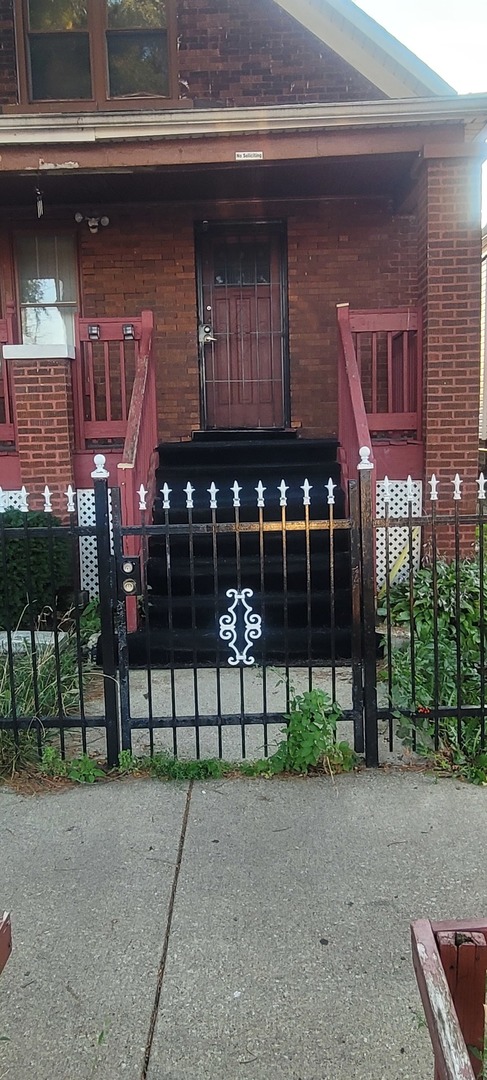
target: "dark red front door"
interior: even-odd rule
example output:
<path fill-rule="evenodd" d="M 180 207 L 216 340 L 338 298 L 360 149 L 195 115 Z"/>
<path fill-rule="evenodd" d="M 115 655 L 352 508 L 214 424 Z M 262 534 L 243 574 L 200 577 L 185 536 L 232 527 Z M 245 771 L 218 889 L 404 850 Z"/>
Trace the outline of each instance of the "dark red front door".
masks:
<path fill-rule="evenodd" d="M 286 425 L 286 413 L 284 367 L 285 345 L 285 315 L 282 264 L 282 236 L 279 229 L 268 226 L 210 227 L 200 233 L 200 299 L 199 326 L 205 424 L 206 428 L 279 428 Z"/>

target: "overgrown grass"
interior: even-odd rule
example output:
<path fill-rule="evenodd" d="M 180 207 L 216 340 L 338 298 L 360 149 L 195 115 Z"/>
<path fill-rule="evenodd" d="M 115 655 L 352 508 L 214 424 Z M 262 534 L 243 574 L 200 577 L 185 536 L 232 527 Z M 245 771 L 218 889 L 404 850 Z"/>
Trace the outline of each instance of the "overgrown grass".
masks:
<path fill-rule="evenodd" d="M 0 718 L 12 718 L 14 714 L 18 717 L 32 722 L 32 730 L 20 729 L 16 738 L 12 729 L 0 729 L 0 776 L 12 775 L 39 763 L 38 731 L 33 728 L 40 726 L 42 743 L 47 744 L 53 730 L 42 730 L 43 719 L 59 717 L 61 721 L 80 708 L 80 683 L 75 641 L 68 641 L 67 645 L 60 650 L 58 667 L 54 645 L 37 649 L 35 667 L 29 643 L 12 657 L 13 679 L 7 654 L 0 654 Z M 88 673 L 83 668 L 82 679 Z M 34 688 L 37 684 L 37 703 Z"/>
<path fill-rule="evenodd" d="M 75 645 L 72 641 L 60 650 L 58 667 L 54 645 L 37 649 L 35 666 L 29 643 L 13 656 L 13 680 L 11 679 L 8 656 L 4 653 L 0 657 L 0 717 L 9 717 L 13 715 L 13 705 L 15 700 L 16 713 L 19 717 L 37 719 L 61 715 L 65 716 L 79 706 L 79 676 Z M 35 685 L 37 689 L 37 708 L 36 701 Z"/>

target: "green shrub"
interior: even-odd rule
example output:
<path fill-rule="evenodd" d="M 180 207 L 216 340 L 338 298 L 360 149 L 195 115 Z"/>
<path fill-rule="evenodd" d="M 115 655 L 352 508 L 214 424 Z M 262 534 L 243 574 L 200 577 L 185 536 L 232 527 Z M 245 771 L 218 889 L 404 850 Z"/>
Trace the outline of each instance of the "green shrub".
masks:
<path fill-rule="evenodd" d="M 415 743 L 417 750 L 426 756 L 436 755 L 439 763 L 457 768 L 471 780 L 478 783 L 487 781 L 487 754 L 481 748 L 480 718 L 464 717 L 459 731 L 456 717 L 440 717 L 436 728 L 430 712 L 435 706 L 455 709 L 457 705 L 479 707 L 481 702 L 481 679 L 480 660 L 481 638 L 481 586 L 479 564 L 474 560 L 464 560 L 458 566 L 458 583 L 455 563 L 439 560 L 436 569 L 437 591 L 436 616 L 434 609 L 434 576 L 432 567 L 422 568 L 414 577 L 412 639 L 409 645 L 393 650 L 390 659 L 392 682 L 392 703 L 401 722 L 397 735 L 407 744 Z M 393 588 L 389 597 L 392 624 L 410 626 L 410 596 L 408 583 Z M 484 615 L 487 620 L 487 575 L 484 577 Z M 460 654 L 460 679 L 457 687 L 458 647 Z M 487 659 L 487 634 L 484 626 L 484 651 Z M 387 615 L 385 603 L 378 610 L 379 615 Z M 414 692 L 412 681 L 412 659 L 414 659 Z M 437 659 L 437 671 L 435 677 L 435 654 Z"/>
<path fill-rule="evenodd" d="M 283 738 L 272 756 L 266 759 L 244 765 L 241 771 L 246 775 L 275 775 L 282 772 L 307 773 L 310 769 L 321 767 L 332 776 L 336 772 L 350 771 L 356 763 L 356 756 L 348 742 L 336 742 L 336 725 L 342 714 L 340 706 L 323 690 L 318 688 L 299 694 L 291 687 L 290 712 L 284 717 L 288 724 L 282 731 Z"/>
<path fill-rule="evenodd" d="M 61 520 L 43 512 L 30 511 L 26 513 L 10 509 L 1 514 L 0 531 L 0 628 L 5 629 L 8 624 L 12 628 L 30 626 L 30 616 L 36 621 L 44 609 L 52 609 L 59 589 L 68 585 L 71 577 L 71 549 L 69 539 L 64 537 L 22 536 L 14 537 L 9 533 L 9 529 L 32 529 L 38 527 L 61 526 Z"/>

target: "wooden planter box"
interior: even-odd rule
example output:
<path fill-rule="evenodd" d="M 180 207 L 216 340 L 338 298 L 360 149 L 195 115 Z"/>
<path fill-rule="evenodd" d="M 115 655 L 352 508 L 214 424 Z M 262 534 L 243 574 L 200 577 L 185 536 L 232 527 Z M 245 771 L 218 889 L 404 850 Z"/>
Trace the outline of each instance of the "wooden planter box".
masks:
<path fill-rule="evenodd" d="M 481 1061 L 470 1051 L 473 1046 L 481 1053 L 484 1045 L 487 956 L 487 919 L 480 921 L 431 922 L 424 920 L 413 923 L 411 929 L 413 962 L 433 1047 L 435 1062 L 434 1080 L 476 1080 L 482 1068 Z"/>
<path fill-rule="evenodd" d="M 7 963 L 12 947 L 11 928 L 10 919 L 6 912 L 0 919 L 0 974 Z"/>

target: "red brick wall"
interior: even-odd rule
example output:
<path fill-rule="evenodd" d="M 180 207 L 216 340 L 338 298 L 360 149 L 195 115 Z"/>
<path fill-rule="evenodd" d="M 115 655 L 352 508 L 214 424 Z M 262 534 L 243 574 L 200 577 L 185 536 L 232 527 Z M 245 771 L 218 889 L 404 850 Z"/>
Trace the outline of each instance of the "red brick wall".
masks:
<path fill-rule="evenodd" d="M 18 360 L 10 361 L 16 415 L 17 435 L 17 449 L 20 460 L 21 479 L 30 494 L 41 494 L 47 484 L 53 492 L 53 511 L 64 515 L 66 506 L 62 494 L 69 484 L 73 484 L 72 458 L 73 440 L 73 417 L 71 375 L 71 360 Z"/>
<path fill-rule="evenodd" d="M 368 100 L 386 97 L 380 90 L 307 31 L 272 0 L 177 0 L 178 22 L 178 61 L 181 96 L 193 99 L 196 107 L 210 103 L 228 106 L 351 100 Z M 0 105 L 16 103 L 16 72 L 13 29 L 12 0 L 0 0 Z"/>
<path fill-rule="evenodd" d="M 0 0 L 0 104 L 14 104 L 17 99 L 17 86 L 14 33 L 12 6 L 12 0 Z"/>
<path fill-rule="evenodd" d="M 302 424 L 302 434 L 309 437 L 335 434 L 337 425 L 337 344 L 335 304 L 347 300 L 355 307 L 386 307 L 417 302 L 416 258 L 417 246 L 414 218 L 395 216 L 385 200 L 338 200 L 318 202 L 314 200 L 307 203 L 259 205 L 258 216 L 288 221 L 289 293 L 292 420 Z M 158 394 L 161 437 L 173 439 L 187 438 L 200 424 L 194 237 L 194 220 L 204 218 L 215 219 L 219 214 L 229 220 L 255 216 L 254 208 L 228 205 L 219 211 L 214 207 L 145 208 L 143 213 L 113 209 L 109 228 L 93 237 L 86 231 L 80 232 L 80 260 L 84 315 L 88 317 L 137 314 L 144 307 L 154 309 Z"/>
<path fill-rule="evenodd" d="M 371 308 L 400 306 L 417 303 L 416 227 L 412 216 L 395 217 L 385 200 L 334 201 L 304 205 L 288 219 L 291 380 L 293 421 L 301 420 L 303 435 L 318 436 L 337 433 L 337 338 L 335 305 L 340 302 L 349 302 L 352 308 Z"/>
<path fill-rule="evenodd" d="M 478 161 L 460 160 L 432 160 L 424 163 L 418 185 L 419 247 L 418 257 L 420 298 L 424 311 L 424 407 L 425 469 L 427 477 L 433 470 L 440 479 L 440 493 L 451 498 L 453 472 L 457 471 L 465 477 L 467 493 L 474 502 L 478 457 L 478 426 L 480 359 L 480 168 Z"/>
<path fill-rule="evenodd" d="M 386 97 L 381 91 L 307 31 L 272 0 L 178 0 L 179 66 L 183 94 L 202 104 L 212 103 L 231 106 L 349 100 L 368 100 Z"/>
<path fill-rule="evenodd" d="M 86 317 L 119 316 L 137 315 L 144 307 L 155 312 L 154 348 L 156 357 L 161 436 L 176 439 L 189 436 L 192 430 L 199 427 L 199 374 L 196 329 L 196 298 L 193 217 L 189 209 L 153 208 L 112 211 L 110 228 L 92 237 L 88 231 L 80 233 L 80 264 L 83 313 Z"/>

